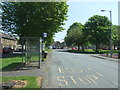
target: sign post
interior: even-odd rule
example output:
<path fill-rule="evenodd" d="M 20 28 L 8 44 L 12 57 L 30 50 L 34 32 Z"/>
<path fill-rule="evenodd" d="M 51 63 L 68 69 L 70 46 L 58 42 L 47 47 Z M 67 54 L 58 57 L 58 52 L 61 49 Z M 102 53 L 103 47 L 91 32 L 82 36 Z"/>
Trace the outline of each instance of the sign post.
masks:
<path fill-rule="evenodd" d="M 47 37 L 47 33 L 43 33 L 43 37 L 42 44 L 42 63 L 44 60 L 44 55 L 45 45 L 44 47 L 45 38 Z"/>

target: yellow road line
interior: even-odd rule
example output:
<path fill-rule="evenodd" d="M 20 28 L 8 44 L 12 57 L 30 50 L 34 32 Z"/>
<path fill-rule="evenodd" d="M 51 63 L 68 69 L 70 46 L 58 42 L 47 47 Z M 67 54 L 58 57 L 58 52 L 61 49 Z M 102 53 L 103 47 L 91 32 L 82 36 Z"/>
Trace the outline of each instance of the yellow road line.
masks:
<path fill-rule="evenodd" d="M 120 86 L 118 83 L 113 82 L 115 85 Z"/>
<path fill-rule="evenodd" d="M 63 73 L 65 72 L 62 72 L 60 68 L 58 68 L 59 73 Z"/>
<path fill-rule="evenodd" d="M 88 75 L 94 77 L 96 79 L 98 79 L 98 77 L 94 75 Z"/>
<path fill-rule="evenodd" d="M 87 75 L 87 79 L 88 77 L 93 83 L 97 84 L 97 82 L 93 80 L 90 76 Z"/>
<path fill-rule="evenodd" d="M 95 73 L 99 75 L 99 76 L 103 76 L 103 75 L 97 72 Z"/>
<path fill-rule="evenodd" d="M 65 80 L 63 79 L 66 77 L 62 76 L 58 76 L 57 79 L 57 80 L 65 83 L 66 84 L 61 85 L 63 84 L 59 84 L 59 86 L 64 86 L 68 85 L 68 82 Z"/>
<path fill-rule="evenodd" d="M 91 83 L 91 81 L 84 76 L 84 78 L 89 82 L 87 83 Z"/>
<path fill-rule="evenodd" d="M 70 77 L 71 79 L 76 86 L 77 83 L 73 77 L 71 75 Z"/>
<path fill-rule="evenodd" d="M 85 85 L 85 83 L 79 76 L 79 80 Z"/>

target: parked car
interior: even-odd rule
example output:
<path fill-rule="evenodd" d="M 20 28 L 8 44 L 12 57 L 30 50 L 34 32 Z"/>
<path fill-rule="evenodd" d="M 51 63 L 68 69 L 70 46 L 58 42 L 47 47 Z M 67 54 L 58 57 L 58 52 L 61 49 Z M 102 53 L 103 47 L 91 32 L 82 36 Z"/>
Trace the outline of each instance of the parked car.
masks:
<path fill-rule="evenodd" d="M 3 53 L 12 53 L 14 51 L 9 47 L 4 47 L 3 49 Z"/>
<path fill-rule="evenodd" d="M 120 50 L 120 47 L 118 47 L 117 50 Z"/>
<path fill-rule="evenodd" d="M 73 50 L 77 50 L 77 48 L 70 48 Z"/>
<path fill-rule="evenodd" d="M 0 49 L 0 53 L 4 52 L 2 51 L 4 50 Z"/>
<path fill-rule="evenodd" d="M 110 50 L 107 48 L 101 48 L 99 49 L 106 50 Z"/>

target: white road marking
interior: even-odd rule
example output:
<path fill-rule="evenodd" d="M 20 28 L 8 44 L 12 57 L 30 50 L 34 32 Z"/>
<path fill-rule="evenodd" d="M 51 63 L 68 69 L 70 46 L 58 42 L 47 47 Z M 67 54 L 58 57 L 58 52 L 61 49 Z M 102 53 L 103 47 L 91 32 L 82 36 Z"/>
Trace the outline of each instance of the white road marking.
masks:
<path fill-rule="evenodd" d="M 64 73 L 59 67 L 58 69 L 59 73 Z"/>
<path fill-rule="evenodd" d="M 91 83 L 91 81 L 84 76 L 84 78 L 89 82 L 87 83 Z"/>
<path fill-rule="evenodd" d="M 103 75 L 97 72 L 95 73 L 99 75 L 99 76 L 103 76 Z"/>
<path fill-rule="evenodd" d="M 115 85 L 120 86 L 118 83 L 113 82 Z"/>
<path fill-rule="evenodd" d="M 76 86 L 77 83 L 73 77 L 71 75 L 70 77 L 71 79 Z"/>
<path fill-rule="evenodd" d="M 92 79 L 88 74 L 87 76 L 93 83 L 97 84 L 97 82 Z"/>
<path fill-rule="evenodd" d="M 85 85 L 85 83 L 79 76 L 79 80 Z"/>
<path fill-rule="evenodd" d="M 66 77 L 62 76 L 58 76 L 57 79 L 57 80 L 65 83 L 64 85 L 60 84 L 58 85 L 60 86 L 64 86 L 68 85 L 68 82 L 66 80 L 62 80 Z"/>

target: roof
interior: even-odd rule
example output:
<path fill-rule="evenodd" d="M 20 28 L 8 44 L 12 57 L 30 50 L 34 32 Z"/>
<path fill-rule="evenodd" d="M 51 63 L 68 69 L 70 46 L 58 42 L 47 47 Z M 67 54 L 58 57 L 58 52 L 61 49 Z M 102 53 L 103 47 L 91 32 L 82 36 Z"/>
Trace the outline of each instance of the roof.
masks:
<path fill-rule="evenodd" d="M 17 40 L 15 38 L 7 34 L 0 32 L 0 38 L 3 38 L 13 40 Z"/>

